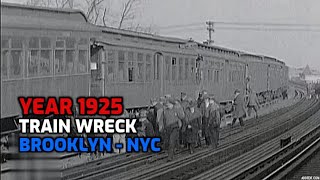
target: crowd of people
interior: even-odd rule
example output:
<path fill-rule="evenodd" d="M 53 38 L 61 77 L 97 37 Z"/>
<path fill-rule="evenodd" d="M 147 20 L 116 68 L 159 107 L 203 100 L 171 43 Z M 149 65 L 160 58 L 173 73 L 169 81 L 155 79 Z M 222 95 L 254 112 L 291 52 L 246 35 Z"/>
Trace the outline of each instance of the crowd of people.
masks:
<path fill-rule="evenodd" d="M 260 104 L 265 102 L 282 96 L 280 92 L 272 91 L 266 92 L 262 94 L 249 90 L 246 91 L 247 96 L 239 90 L 235 90 L 234 95 L 234 99 L 231 103 L 221 106 L 219 102 L 217 102 L 215 96 L 204 90 L 199 93 L 198 99 L 189 98 L 186 93 L 182 92 L 180 98 L 175 98 L 170 95 L 166 95 L 157 99 L 151 99 L 149 107 L 134 113 L 126 111 L 120 116 L 115 118 L 134 118 L 138 119 L 136 124 L 137 134 L 111 134 L 105 135 L 113 138 L 113 144 L 120 143 L 124 145 L 124 149 L 113 148 L 114 152 L 121 153 L 125 153 L 125 141 L 126 137 L 161 137 L 161 143 L 160 145 L 163 150 L 167 150 L 169 161 L 173 160 L 175 152 L 181 148 L 187 148 L 191 154 L 195 152 L 195 147 L 207 146 L 213 148 L 218 148 L 219 140 L 220 126 L 222 118 L 225 114 L 232 112 L 233 121 L 231 125 L 232 129 L 237 120 L 238 120 L 241 127 L 244 126 L 244 118 L 247 116 L 251 116 L 253 110 L 255 114 L 255 118 L 258 118 L 258 111 Z M 260 101 L 262 97 L 264 101 Z M 89 138 L 92 135 L 88 134 Z"/>
<path fill-rule="evenodd" d="M 205 145 L 215 148 L 218 146 L 219 133 L 221 118 L 221 108 L 213 95 L 209 95 L 206 91 L 201 91 L 197 100 L 187 97 L 186 93 L 182 92 L 179 99 L 171 97 L 171 95 L 167 95 L 158 99 L 152 99 L 150 107 L 147 109 L 140 111 L 138 116 L 140 124 L 138 126 L 138 136 L 152 137 L 156 136 L 162 138 L 162 149 L 168 149 L 169 161 L 173 160 L 175 150 L 181 147 L 187 147 L 193 154 L 195 146 L 202 146 L 201 141 L 201 137 L 204 137 L 205 141 Z"/>

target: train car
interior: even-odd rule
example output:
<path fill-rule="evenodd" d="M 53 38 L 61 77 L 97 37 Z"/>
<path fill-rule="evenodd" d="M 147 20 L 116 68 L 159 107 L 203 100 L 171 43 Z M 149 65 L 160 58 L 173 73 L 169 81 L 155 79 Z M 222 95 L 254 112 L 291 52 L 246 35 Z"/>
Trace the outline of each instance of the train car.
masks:
<path fill-rule="evenodd" d="M 239 57 L 241 56 L 237 51 L 217 46 L 211 46 L 199 43 L 198 44 L 197 53 L 203 57 L 203 68 L 201 69 L 202 73 L 202 83 L 200 87 L 201 89 L 205 89 L 214 94 L 215 94 L 217 100 L 222 101 L 222 100 L 233 99 L 233 94 L 236 89 L 241 90 L 243 93 L 245 89 L 245 85 L 244 81 L 246 76 L 245 67 L 245 61 Z"/>
<path fill-rule="evenodd" d="M 245 62 L 246 60 L 247 77 L 249 78 L 250 84 L 250 88 L 256 92 L 261 92 L 269 90 L 271 90 L 275 91 L 286 86 L 287 86 L 288 80 L 288 69 L 283 62 L 271 57 L 258 55 L 247 53 L 241 53 L 241 57 Z"/>
<path fill-rule="evenodd" d="M 103 34 L 96 39 L 96 45 L 97 58 L 91 59 L 93 63 L 97 63 L 97 69 L 93 71 L 92 88 L 92 93 L 95 92 L 95 96 L 105 95 L 112 96 L 123 96 L 125 100 L 125 107 L 130 108 L 144 106 L 148 104 L 151 98 L 160 97 L 169 94 L 179 98 L 180 92 L 185 92 L 191 97 L 195 98 L 198 94 L 200 90 L 205 89 L 216 95 L 217 100 L 231 99 L 235 89 L 245 90 L 244 80 L 245 78 L 245 62 L 240 59 L 238 52 L 230 49 L 214 46 L 210 46 L 192 41 L 188 41 L 180 39 L 164 37 L 104 27 L 101 27 Z"/>
<path fill-rule="evenodd" d="M 90 24 L 87 20 L 85 16 L 81 11 L 49 8 L 45 8 L 5 3 L 1 3 L 1 118 L 9 117 L 13 115 L 20 115 L 21 113 L 17 98 L 20 96 L 69 96 L 73 98 L 89 95 L 90 73 L 90 38 L 95 33 L 100 32 L 98 28 Z"/>
<path fill-rule="evenodd" d="M 49 8 L 44 8 L 2 3 L 1 62 L 1 118 L 13 115 L 20 114 L 20 107 L 17 101 L 18 96 L 69 96 L 75 98 L 79 96 L 123 96 L 127 108 L 141 107 L 147 105 L 150 99 L 163 96 L 169 94 L 178 97 L 182 91 L 195 98 L 201 89 L 205 89 L 214 94 L 219 101 L 228 99 L 232 99 L 234 90 L 239 89 L 245 92 L 246 86 L 245 78 L 252 77 L 251 84 L 256 92 L 263 92 L 271 89 L 275 90 L 287 83 L 287 68 L 284 63 L 274 58 L 250 54 L 216 46 L 211 46 L 193 41 L 159 36 L 106 27 L 95 26 L 89 23 L 81 11 Z"/>
<path fill-rule="evenodd" d="M 275 58 L 266 56 L 263 57 L 265 63 L 268 65 L 267 70 L 267 75 L 268 79 L 267 80 L 267 90 L 272 90 L 274 91 L 282 87 L 286 86 L 287 82 L 286 81 L 287 77 L 286 73 L 286 69 L 283 63 Z"/>

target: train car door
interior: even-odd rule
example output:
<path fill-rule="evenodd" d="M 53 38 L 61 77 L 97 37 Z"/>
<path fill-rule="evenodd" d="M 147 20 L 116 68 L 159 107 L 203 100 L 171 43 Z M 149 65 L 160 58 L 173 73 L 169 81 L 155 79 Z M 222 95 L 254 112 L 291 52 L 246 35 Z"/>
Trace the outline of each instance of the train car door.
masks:
<path fill-rule="evenodd" d="M 154 68 L 154 80 L 155 84 L 154 85 L 155 91 L 153 92 L 157 92 L 160 94 L 155 94 L 157 98 L 164 95 L 164 63 L 163 54 L 159 52 L 156 52 L 154 56 L 154 60 L 153 64 Z"/>
<path fill-rule="evenodd" d="M 104 78 L 104 68 L 103 64 L 104 58 L 104 51 L 103 46 L 94 43 L 91 45 L 90 52 L 90 69 L 91 73 L 90 88 L 89 95 L 98 97 L 100 96 L 104 96 L 105 92 L 105 90 L 104 85 L 105 87 Z"/>

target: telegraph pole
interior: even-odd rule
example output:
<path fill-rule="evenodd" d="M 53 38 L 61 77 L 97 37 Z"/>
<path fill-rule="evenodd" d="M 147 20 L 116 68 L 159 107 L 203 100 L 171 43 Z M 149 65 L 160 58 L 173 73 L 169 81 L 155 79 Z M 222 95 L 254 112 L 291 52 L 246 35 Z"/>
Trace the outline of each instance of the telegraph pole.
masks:
<path fill-rule="evenodd" d="M 211 45 L 209 44 L 214 43 L 214 41 L 212 39 L 212 34 L 214 31 L 214 22 L 212 21 L 207 21 L 206 24 L 208 25 L 207 29 L 209 33 L 208 45 Z"/>

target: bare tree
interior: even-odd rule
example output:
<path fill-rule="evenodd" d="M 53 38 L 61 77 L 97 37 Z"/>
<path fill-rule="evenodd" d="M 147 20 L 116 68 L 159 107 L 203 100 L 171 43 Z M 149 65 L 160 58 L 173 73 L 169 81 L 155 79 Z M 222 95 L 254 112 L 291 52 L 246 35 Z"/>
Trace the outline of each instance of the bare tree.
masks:
<path fill-rule="evenodd" d="M 85 14 L 89 22 L 90 22 L 96 25 L 101 25 L 106 27 L 110 26 L 119 28 L 120 29 L 126 29 L 134 31 L 144 32 L 148 33 L 152 33 L 152 26 L 147 27 L 143 27 L 138 23 L 135 22 L 137 16 L 141 11 L 140 6 L 142 0 L 78 0 L 74 2 L 74 0 L 28 0 L 27 3 L 29 5 L 46 7 L 65 8 L 69 8 L 73 9 L 74 8 L 81 9 Z M 112 1 L 115 4 L 111 4 Z M 118 9 L 120 5 L 120 10 Z"/>
<path fill-rule="evenodd" d="M 135 8 L 140 4 L 140 0 L 126 0 L 122 5 L 122 9 L 120 17 L 119 25 L 118 28 L 121 29 L 123 25 L 124 21 L 131 20 L 133 20 L 135 17 Z"/>

